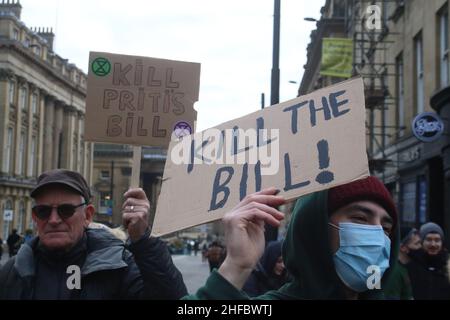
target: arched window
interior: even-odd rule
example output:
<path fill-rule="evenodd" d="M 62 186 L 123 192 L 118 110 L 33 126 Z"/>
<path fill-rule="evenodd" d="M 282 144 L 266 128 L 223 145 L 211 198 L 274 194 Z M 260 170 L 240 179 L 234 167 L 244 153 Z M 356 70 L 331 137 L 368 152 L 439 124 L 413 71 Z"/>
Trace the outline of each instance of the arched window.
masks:
<path fill-rule="evenodd" d="M 19 234 L 23 234 L 25 230 L 24 229 L 24 225 L 26 220 L 26 216 L 25 205 L 23 200 L 22 199 L 19 203 L 18 212 L 18 220 L 17 229 Z"/>
<path fill-rule="evenodd" d="M 11 200 L 7 199 L 4 204 L 3 209 L 3 217 L 2 215 L 3 223 L 3 239 L 7 239 L 11 231 L 11 227 L 13 216 L 13 204 Z"/>

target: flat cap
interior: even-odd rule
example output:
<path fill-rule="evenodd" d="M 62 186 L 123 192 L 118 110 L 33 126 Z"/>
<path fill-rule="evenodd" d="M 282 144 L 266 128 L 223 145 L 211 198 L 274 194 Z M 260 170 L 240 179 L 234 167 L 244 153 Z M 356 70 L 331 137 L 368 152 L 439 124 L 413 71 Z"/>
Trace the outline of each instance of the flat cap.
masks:
<path fill-rule="evenodd" d="M 91 194 L 90 189 L 86 181 L 82 175 L 77 172 L 64 169 L 55 169 L 43 173 L 38 177 L 36 186 L 31 192 L 31 197 L 34 198 L 42 191 L 47 187 L 51 185 L 64 185 L 68 187 L 78 193 L 84 198 L 86 202 L 90 202 Z"/>

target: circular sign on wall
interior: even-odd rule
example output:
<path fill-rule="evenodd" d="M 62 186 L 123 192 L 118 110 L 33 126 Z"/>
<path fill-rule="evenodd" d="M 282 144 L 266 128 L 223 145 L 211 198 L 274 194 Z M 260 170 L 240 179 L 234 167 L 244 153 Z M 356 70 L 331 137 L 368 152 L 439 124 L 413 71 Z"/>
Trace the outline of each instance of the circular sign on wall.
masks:
<path fill-rule="evenodd" d="M 437 114 L 430 112 L 425 112 L 420 114 L 415 117 L 412 123 L 412 130 L 415 136 L 420 140 L 424 142 L 431 142 L 437 140 L 443 133 L 444 125 L 441 119 Z"/>

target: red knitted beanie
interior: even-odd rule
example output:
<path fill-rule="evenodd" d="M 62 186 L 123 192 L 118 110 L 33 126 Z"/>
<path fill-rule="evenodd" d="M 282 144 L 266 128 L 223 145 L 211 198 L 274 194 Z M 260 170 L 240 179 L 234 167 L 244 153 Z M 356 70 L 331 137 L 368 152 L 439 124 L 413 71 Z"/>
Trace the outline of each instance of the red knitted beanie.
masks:
<path fill-rule="evenodd" d="M 328 209 L 329 215 L 340 208 L 349 204 L 355 201 L 371 200 L 383 207 L 392 218 L 395 224 L 397 220 L 397 210 L 391 195 L 382 182 L 377 178 L 373 176 L 370 176 L 366 178 L 354 181 L 347 184 L 338 186 L 330 189 L 328 193 Z"/>

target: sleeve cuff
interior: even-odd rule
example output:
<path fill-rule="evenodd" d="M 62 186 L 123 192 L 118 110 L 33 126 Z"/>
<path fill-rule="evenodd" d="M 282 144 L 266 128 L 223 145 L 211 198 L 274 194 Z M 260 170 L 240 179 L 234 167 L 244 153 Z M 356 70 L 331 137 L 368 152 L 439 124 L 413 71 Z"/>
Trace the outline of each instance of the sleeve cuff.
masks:
<path fill-rule="evenodd" d="M 246 300 L 250 298 L 242 291 L 236 288 L 221 275 L 217 270 L 213 270 L 207 281 L 205 285 L 197 291 L 196 298 L 200 299 L 217 300 Z"/>

